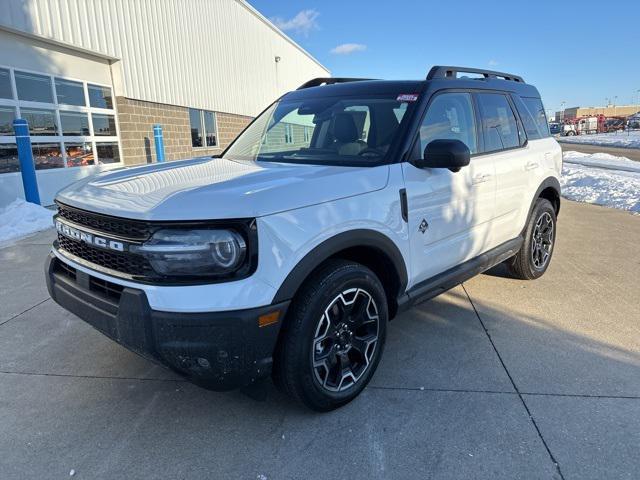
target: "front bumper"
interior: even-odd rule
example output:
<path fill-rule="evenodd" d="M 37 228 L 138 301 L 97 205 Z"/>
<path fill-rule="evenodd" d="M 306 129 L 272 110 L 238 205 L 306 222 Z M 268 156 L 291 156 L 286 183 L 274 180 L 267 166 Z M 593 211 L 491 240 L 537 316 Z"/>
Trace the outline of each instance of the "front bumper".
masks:
<path fill-rule="evenodd" d="M 189 313 L 164 312 L 151 309 L 143 290 L 123 286 L 95 277 L 69 266 L 51 253 L 47 259 L 45 268 L 47 285 L 51 297 L 64 308 L 73 313 L 113 340 L 134 352 L 168 367 L 197 384 L 213 390 L 228 390 L 250 384 L 270 374 L 273 360 L 273 354 L 281 324 L 286 312 L 289 302 L 257 308 L 223 312 Z M 278 321 L 262 327 L 258 323 L 259 316 L 279 311 Z"/>

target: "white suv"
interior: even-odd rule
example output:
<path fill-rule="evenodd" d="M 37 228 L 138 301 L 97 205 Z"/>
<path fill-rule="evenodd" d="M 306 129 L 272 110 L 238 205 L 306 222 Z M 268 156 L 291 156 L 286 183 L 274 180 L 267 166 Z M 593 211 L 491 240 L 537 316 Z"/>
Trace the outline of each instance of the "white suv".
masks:
<path fill-rule="evenodd" d="M 280 98 L 253 121 L 220 158 L 204 158 L 118 170 L 77 183 L 58 194 L 57 239 L 47 262 L 48 289 L 55 301 L 125 347 L 165 365 L 208 389 L 223 390 L 249 385 L 271 375 L 278 386 L 313 409 L 324 411 L 339 407 L 357 396 L 373 376 L 382 355 L 388 321 L 410 306 L 433 297 L 502 261 L 517 279 L 534 279 L 545 273 L 553 252 L 560 193 L 561 150 L 550 134 L 538 91 L 519 77 L 503 73 L 456 67 L 434 67 L 424 81 L 380 81 L 330 78 L 313 80 Z"/>

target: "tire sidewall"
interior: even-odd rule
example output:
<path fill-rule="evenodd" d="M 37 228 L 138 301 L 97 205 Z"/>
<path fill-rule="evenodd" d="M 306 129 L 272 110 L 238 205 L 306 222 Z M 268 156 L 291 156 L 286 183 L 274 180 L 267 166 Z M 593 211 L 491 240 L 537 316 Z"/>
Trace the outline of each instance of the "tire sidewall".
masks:
<path fill-rule="evenodd" d="M 364 266 L 354 266 L 347 269 L 341 269 L 328 275 L 323 281 L 324 286 L 305 311 L 301 319 L 302 325 L 299 345 L 297 345 L 296 357 L 302 364 L 298 374 L 298 379 L 302 385 L 302 395 L 311 393 L 311 398 L 305 399 L 315 404 L 319 401 L 328 409 L 334 408 L 348 402 L 357 396 L 366 386 L 375 372 L 383 352 L 386 338 L 386 328 L 388 321 L 388 311 L 385 293 L 376 275 Z M 367 291 L 373 298 L 378 309 L 378 339 L 373 358 L 368 368 L 361 378 L 352 386 L 341 392 L 332 392 L 321 387 L 316 379 L 313 368 L 313 341 L 318 323 L 329 303 L 340 293 L 356 286 Z"/>
<path fill-rule="evenodd" d="M 557 229 L 556 214 L 554 208 L 548 200 L 540 198 L 537 202 L 528 222 L 524 243 L 522 248 L 527 260 L 526 263 L 531 278 L 539 278 L 545 273 L 551 263 L 552 258 L 556 247 Z M 534 266 L 531 256 L 531 250 L 533 239 L 533 234 L 537 221 L 545 212 L 550 214 L 553 224 L 553 241 L 550 254 L 545 265 L 540 269 Z"/>

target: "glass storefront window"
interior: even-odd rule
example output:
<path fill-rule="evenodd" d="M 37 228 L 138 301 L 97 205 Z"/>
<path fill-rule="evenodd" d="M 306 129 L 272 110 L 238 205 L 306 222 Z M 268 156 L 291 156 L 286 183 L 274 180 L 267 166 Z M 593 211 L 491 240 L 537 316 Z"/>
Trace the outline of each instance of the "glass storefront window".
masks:
<path fill-rule="evenodd" d="M 16 143 L 12 144 L 0 144 L 0 174 L 3 173 L 16 172 L 20 171 L 20 168 Z"/>
<path fill-rule="evenodd" d="M 110 142 L 108 143 L 100 143 L 96 144 L 97 155 L 99 164 L 106 164 L 117 163 L 121 161 L 119 155 L 118 144 L 115 142 Z"/>
<path fill-rule="evenodd" d="M 37 170 L 59 168 L 64 168 L 64 162 L 60 146 L 58 143 L 32 143 L 34 162 Z"/>
<path fill-rule="evenodd" d="M 49 110 L 21 108 L 21 117 L 28 122 L 30 134 L 32 136 L 47 136 L 58 135 L 54 111 Z"/>
<path fill-rule="evenodd" d="M 116 130 L 115 119 L 114 115 L 92 114 L 93 125 L 94 131 L 94 135 L 99 136 L 117 136 Z"/>
<path fill-rule="evenodd" d="M 53 103 L 51 84 L 51 78 L 48 76 L 28 73 L 26 72 L 14 71 L 18 100 Z"/>
<path fill-rule="evenodd" d="M 2 68 L 0 71 L 0 98 L 11 99 L 13 98 L 10 76 L 10 70 Z"/>
<path fill-rule="evenodd" d="M 15 118 L 15 109 L 12 107 L 0 107 L 0 136 L 13 136 L 15 133 L 13 127 L 13 122 Z"/>
<path fill-rule="evenodd" d="M 68 112 L 60 111 L 60 119 L 63 136 L 90 136 L 88 113 L 74 112 Z"/>
<path fill-rule="evenodd" d="M 55 84 L 57 100 L 59 104 L 82 106 L 86 106 L 83 84 L 79 82 L 55 78 Z"/>
<path fill-rule="evenodd" d="M 67 158 L 67 167 L 72 167 L 94 165 L 95 161 L 94 158 L 93 149 L 91 143 L 85 142 L 72 143 L 70 142 L 65 142 L 64 145 Z"/>
<path fill-rule="evenodd" d="M 88 86 L 89 102 L 91 107 L 99 108 L 112 109 L 113 105 L 111 90 L 109 87 L 105 87 L 96 85 L 89 84 Z"/>
<path fill-rule="evenodd" d="M 215 113 L 210 111 L 205 111 L 203 112 L 205 128 L 206 136 L 206 146 L 217 146 L 216 124 L 215 117 Z"/>

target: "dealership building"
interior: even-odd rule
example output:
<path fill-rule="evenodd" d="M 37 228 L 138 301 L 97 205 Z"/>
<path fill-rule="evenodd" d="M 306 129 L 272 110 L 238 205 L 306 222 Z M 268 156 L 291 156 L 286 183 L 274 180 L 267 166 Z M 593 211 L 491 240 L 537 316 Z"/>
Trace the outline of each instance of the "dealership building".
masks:
<path fill-rule="evenodd" d="M 50 204 L 56 191 L 75 180 L 110 168 L 156 162 L 152 125 L 159 124 L 163 127 L 166 160 L 175 160 L 216 154 L 226 147 L 252 118 L 284 92 L 294 89 L 311 78 L 329 76 L 328 70 L 243 0 L 164 0 L 140 1 L 65 0 L 0 0 L 0 204 L 0 208 L 23 194 L 16 144 L 12 123 L 15 118 L 25 118 L 29 124 L 40 194 L 44 204 Z"/>

